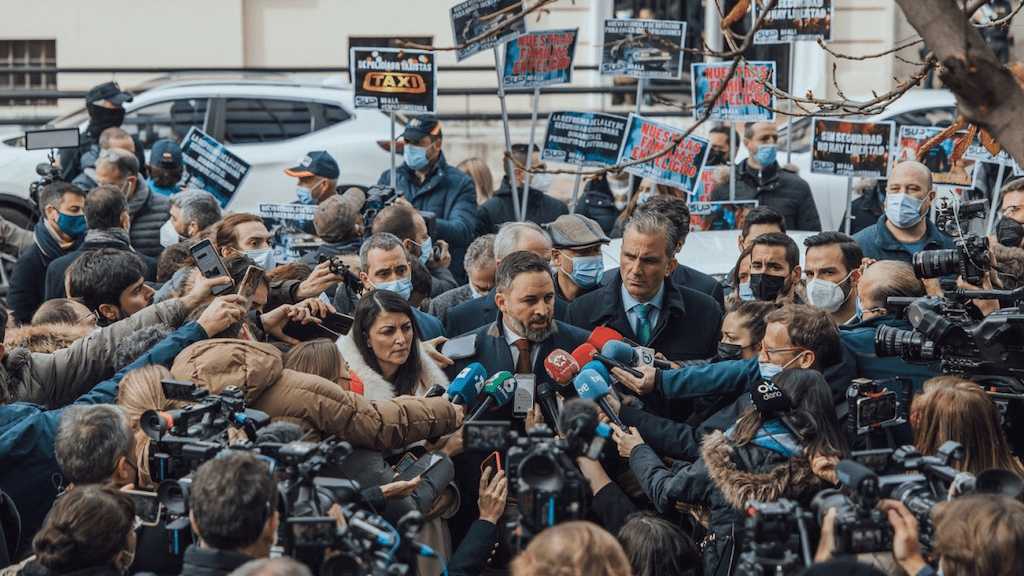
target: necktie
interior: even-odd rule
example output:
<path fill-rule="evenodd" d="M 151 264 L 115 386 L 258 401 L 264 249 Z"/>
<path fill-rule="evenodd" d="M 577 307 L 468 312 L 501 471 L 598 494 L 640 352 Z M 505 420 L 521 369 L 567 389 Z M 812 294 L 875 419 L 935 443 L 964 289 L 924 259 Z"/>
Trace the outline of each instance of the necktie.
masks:
<path fill-rule="evenodd" d="M 515 373 L 518 374 L 532 374 L 533 372 L 532 364 L 531 360 L 530 341 L 524 338 L 515 341 L 514 346 L 519 350 Z"/>
<path fill-rule="evenodd" d="M 645 346 L 649 343 L 651 336 L 651 328 L 648 316 L 650 304 L 639 304 L 633 308 L 637 317 L 636 324 L 636 334 L 640 343 Z"/>

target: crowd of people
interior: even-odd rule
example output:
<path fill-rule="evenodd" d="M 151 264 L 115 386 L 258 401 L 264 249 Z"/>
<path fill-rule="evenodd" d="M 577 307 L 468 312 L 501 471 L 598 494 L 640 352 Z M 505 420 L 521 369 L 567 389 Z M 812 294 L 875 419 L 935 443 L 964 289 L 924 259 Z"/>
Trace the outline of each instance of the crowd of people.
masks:
<path fill-rule="evenodd" d="M 984 280 L 918 278 L 911 263 L 922 252 L 956 245 L 929 217 L 936 194 L 928 167 L 910 160 L 896 165 L 885 183 L 880 216 L 854 236 L 822 230 L 808 184 L 777 160 L 775 125 L 755 122 L 741 132 L 749 156 L 737 166 L 736 198 L 759 201 L 739 226 L 739 257 L 728 277 L 717 279 L 678 261 L 692 222 L 685 192 L 654 182 L 613 173 L 590 179 L 575 207 L 549 195 L 550 176 L 516 169 L 497 185 L 485 162 L 472 158 L 453 165 L 445 158 L 443 125 L 433 116 L 414 117 L 405 128 L 394 201 L 371 215 L 365 209 L 366 189 L 338 189 L 344 169 L 325 151 L 312 151 L 286 174 L 297 179 L 294 202 L 316 206 L 309 229 L 319 243 L 304 256 L 284 261 L 276 245 L 283 232 L 256 215 L 225 210 L 210 192 L 178 185 L 184 171 L 177 141 L 157 141 L 146 160 L 140 142 L 120 128 L 125 94 L 111 82 L 88 92 L 90 123 L 81 148 L 60 155 L 62 178 L 41 189 L 36 227 L 21 246 L 0 324 L 0 567 L 3 575 L 201 574 L 361 574 L 344 560 L 353 550 L 332 550 L 320 564 L 280 555 L 282 534 L 295 534 L 296 510 L 278 499 L 283 464 L 246 448 L 253 443 L 346 442 L 351 453 L 318 461 L 318 476 L 356 481 L 332 489 L 396 527 L 417 516 L 416 556 L 409 573 L 638 576 L 743 574 L 740 558 L 752 543 L 751 503 L 795 502 L 807 508 L 822 490 L 846 486 L 841 462 L 865 448 L 910 446 L 925 457 L 940 457 L 950 440 L 961 445 L 952 469 L 976 476 L 996 468 L 1024 479 L 1024 469 L 994 399 L 966 373 L 944 374 L 939 362 L 914 362 L 875 353 L 878 330 L 913 328 L 889 298 L 940 296 L 953 280 L 964 289 L 1015 289 L 1024 283 L 1024 178 L 1005 184 Z M 953 496 L 930 511 L 929 547 L 919 545 L 921 511 L 884 498 L 875 512 L 892 535 L 885 552 L 853 557 L 839 545 L 837 512 L 825 513 L 807 574 L 1024 575 L 1024 506 L 1018 493 Z M 605 448 L 572 455 L 563 474 L 583 479 L 585 506 L 544 508 L 545 529 L 527 535 L 517 520 L 533 504 L 524 495 L 524 469 L 512 469 L 511 448 L 495 456 L 469 448 L 471 412 L 531 443 L 569 433 L 557 419 L 586 396 L 550 364 L 555 357 L 588 370 L 612 390 L 584 408 L 600 415 L 587 431 L 609 429 Z M 223 445 L 204 456 L 172 454 L 153 429 L 188 434 L 174 423 L 211 406 L 214 397 L 266 416 L 267 423 L 236 409 Z M 908 421 L 866 434 L 850 425 L 848 394 L 854 382 L 908 380 Z M 195 463 L 178 504 L 142 510 L 189 459 Z M 465 395 L 466 375 L 476 371 L 489 383 L 506 371 L 518 381 L 514 403 L 485 386 Z M 338 533 L 364 529 L 369 521 L 335 498 L 328 514 Z M 224 275 L 202 271 L 191 253 L 203 241 L 212 245 Z M 618 340 L 652 362 L 608 359 L 602 344 Z M 1016 303 L 981 297 L 966 304 L 977 319 Z M 526 221 L 516 221 L 511 195 L 529 183 Z M 711 135 L 717 163 L 727 164 L 727 131 Z M 432 463 L 411 477 L 401 473 L 410 457 Z M 622 239 L 611 269 L 604 264 L 612 237 Z M 511 156 L 524 166 L 531 149 L 512 147 Z M 810 230 L 802 252 L 789 233 Z M 391 543 L 391 532 L 379 528 L 374 541 Z M 517 400 L 534 383 L 524 407 Z"/>

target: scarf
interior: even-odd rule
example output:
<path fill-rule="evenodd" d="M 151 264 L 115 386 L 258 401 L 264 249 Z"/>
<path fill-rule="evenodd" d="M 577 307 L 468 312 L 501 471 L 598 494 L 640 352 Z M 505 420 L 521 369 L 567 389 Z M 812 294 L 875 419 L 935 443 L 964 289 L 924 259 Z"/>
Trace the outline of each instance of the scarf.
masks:
<path fill-rule="evenodd" d="M 75 239 L 71 247 L 66 250 L 61 246 L 61 243 L 48 226 L 47 221 L 44 216 L 37 222 L 34 229 L 34 240 L 42 255 L 44 263 L 48 266 L 50 262 L 63 255 L 77 249 L 82 244 L 83 238 Z"/>
<path fill-rule="evenodd" d="M 121 228 L 109 228 L 105 229 L 92 229 L 88 230 L 83 245 L 98 244 L 120 244 L 119 248 L 130 251 L 134 251 L 131 246 L 129 232 Z"/>
<path fill-rule="evenodd" d="M 800 444 L 798 439 L 780 419 L 771 419 L 764 423 L 757 431 L 751 443 L 757 446 L 780 454 L 788 458 L 801 455 L 804 449 Z M 726 431 L 726 437 L 731 440 L 734 436 L 735 425 Z"/>

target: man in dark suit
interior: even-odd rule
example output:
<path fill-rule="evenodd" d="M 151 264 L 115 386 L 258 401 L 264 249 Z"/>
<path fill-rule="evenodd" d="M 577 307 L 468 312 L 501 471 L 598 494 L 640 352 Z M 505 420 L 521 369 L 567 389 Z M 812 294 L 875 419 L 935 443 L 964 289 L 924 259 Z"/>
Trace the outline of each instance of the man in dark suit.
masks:
<path fill-rule="evenodd" d="M 677 264 L 674 256 L 677 243 L 671 222 L 659 214 L 646 212 L 635 216 L 626 224 L 620 255 L 620 272 L 607 284 L 600 289 L 576 299 L 570 307 L 567 323 L 588 330 L 604 325 L 613 328 L 631 340 L 661 353 L 671 360 L 707 359 L 716 353 L 722 318 L 722 311 L 711 296 L 677 285 L 669 279 Z"/>
<path fill-rule="evenodd" d="M 546 261 L 550 260 L 552 245 L 549 235 L 534 222 L 507 222 L 500 229 L 494 240 L 494 256 L 496 265 L 499 266 L 503 258 L 516 251 L 529 251 L 541 257 Z M 497 318 L 498 308 L 495 302 L 496 290 L 492 289 L 485 295 L 456 306 L 448 311 L 444 332 L 450 337 L 455 337 L 488 325 Z M 563 319 L 567 311 L 567 304 L 556 297 L 554 314 L 556 319 Z"/>

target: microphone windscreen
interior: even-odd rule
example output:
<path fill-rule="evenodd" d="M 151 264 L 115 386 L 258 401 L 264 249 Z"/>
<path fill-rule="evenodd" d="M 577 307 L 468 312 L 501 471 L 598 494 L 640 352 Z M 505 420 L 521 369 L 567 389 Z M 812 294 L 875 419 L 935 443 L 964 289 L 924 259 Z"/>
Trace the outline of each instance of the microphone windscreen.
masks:
<path fill-rule="evenodd" d="M 495 408 L 501 407 L 508 403 L 514 396 L 517 388 L 517 382 L 513 374 L 508 371 L 500 371 L 493 376 L 485 383 L 482 393 L 495 399 Z"/>
<path fill-rule="evenodd" d="M 454 401 L 457 397 L 463 405 L 469 406 L 473 405 L 479 392 L 488 376 L 487 371 L 480 362 L 474 362 L 464 367 L 452 381 L 448 389 L 448 396 Z"/>
<path fill-rule="evenodd" d="M 563 385 L 570 382 L 580 369 L 580 364 L 567 352 L 561 349 L 555 349 L 547 357 L 544 362 L 545 371 L 551 379 L 559 385 Z"/>
<path fill-rule="evenodd" d="M 592 360 L 583 366 L 580 370 L 588 369 L 596 371 L 603 377 L 605 381 L 609 383 L 613 381 L 613 379 L 608 368 L 604 363 L 597 360 Z"/>
<path fill-rule="evenodd" d="M 599 423 L 599 407 L 592 401 L 580 398 L 576 398 L 566 402 L 563 406 L 559 419 L 559 425 L 562 431 L 568 435 L 578 436 L 581 432 L 596 429 Z"/>
<path fill-rule="evenodd" d="M 588 338 L 588 342 L 598 350 L 601 350 L 608 341 L 617 340 L 623 340 L 623 335 L 611 328 L 604 326 L 598 326 L 593 330 Z"/>
<path fill-rule="evenodd" d="M 572 356 L 577 363 L 581 367 L 591 361 L 594 355 L 598 353 L 598 349 L 588 342 L 581 344 L 572 352 Z"/>
<path fill-rule="evenodd" d="M 608 394 L 609 390 L 609 386 L 600 373 L 594 370 L 585 368 L 573 381 L 574 386 L 580 398 L 591 400 L 596 400 Z"/>
<path fill-rule="evenodd" d="M 620 340 L 610 340 L 604 344 L 600 351 L 602 355 L 620 362 L 628 366 L 635 367 L 637 363 L 637 358 L 636 351 L 626 343 Z"/>

